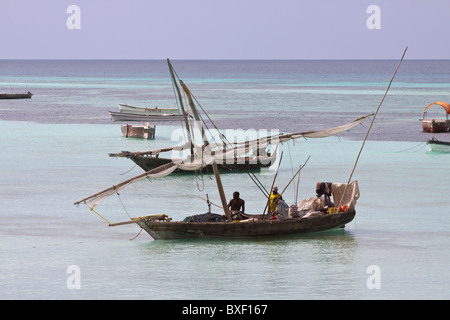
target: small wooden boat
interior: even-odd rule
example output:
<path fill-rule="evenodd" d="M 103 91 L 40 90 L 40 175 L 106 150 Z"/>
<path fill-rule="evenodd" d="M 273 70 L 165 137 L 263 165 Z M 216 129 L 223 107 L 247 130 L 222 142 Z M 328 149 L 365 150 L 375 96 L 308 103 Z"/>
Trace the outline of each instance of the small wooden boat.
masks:
<path fill-rule="evenodd" d="M 438 101 L 431 104 L 426 107 L 423 115 L 422 124 L 422 128 L 424 132 L 438 133 L 442 132 L 446 132 L 450 131 L 450 122 L 449 118 L 450 110 L 450 104 L 440 101 Z M 446 113 L 446 119 L 430 119 L 426 118 L 428 109 L 434 105 L 439 105 L 443 107 L 445 109 Z"/>
<path fill-rule="evenodd" d="M 128 138 L 129 137 L 139 138 L 146 139 L 154 139 L 155 137 L 155 131 L 156 127 L 155 125 L 151 126 L 150 127 L 149 123 L 144 123 L 146 124 L 138 125 L 133 125 L 129 124 L 123 125 L 121 126 L 121 130 L 124 136 Z"/>
<path fill-rule="evenodd" d="M 179 113 L 178 109 L 176 108 L 157 108 L 159 107 L 151 108 L 142 107 L 127 105 L 129 104 L 119 104 L 119 108 L 120 112 L 136 114 L 152 116 L 151 115 L 157 116 L 166 115 L 178 115 Z"/>
<path fill-rule="evenodd" d="M 0 94 L 0 99 L 29 99 L 31 98 L 33 94 L 30 92 L 26 92 L 28 93 L 23 93 L 9 94 L 5 94 L 7 93 Z"/>
<path fill-rule="evenodd" d="M 432 139 L 427 141 L 427 143 L 429 147 L 429 151 L 434 152 L 450 152 L 450 142 L 440 141 L 436 139 L 433 137 Z"/>
<path fill-rule="evenodd" d="M 347 184 L 341 183 L 333 183 L 331 189 L 335 203 L 339 203 L 336 210 L 324 207 L 324 201 L 319 198 L 311 198 L 307 201 L 302 201 L 301 213 L 291 214 L 278 209 L 270 214 L 249 214 L 242 220 L 235 220 L 228 208 L 217 166 L 213 164 L 214 175 L 224 211 L 223 215 L 207 213 L 199 215 L 208 217 L 200 221 L 191 219 L 196 215 L 187 217 L 182 221 L 174 221 L 165 214 L 141 217 L 117 223 L 108 223 L 111 227 L 129 224 L 137 224 L 155 240 L 198 238 L 234 238 L 288 235 L 292 234 L 316 232 L 342 227 L 353 220 L 356 213 L 355 208 L 357 200 L 360 196 L 357 180 Z M 169 174 L 176 168 L 177 164 L 171 163 L 149 171 L 120 183 L 74 203 L 76 205 L 84 203 L 92 210 L 110 196 L 115 194 L 132 183 L 146 179 L 160 178 Z M 210 203 L 208 199 L 208 207 Z"/>

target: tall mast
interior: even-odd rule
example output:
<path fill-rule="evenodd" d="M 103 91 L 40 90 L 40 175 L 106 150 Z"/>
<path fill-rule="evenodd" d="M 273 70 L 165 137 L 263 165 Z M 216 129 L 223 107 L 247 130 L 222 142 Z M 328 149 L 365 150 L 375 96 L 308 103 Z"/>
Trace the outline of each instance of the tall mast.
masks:
<path fill-rule="evenodd" d="M 169 70 L 171 75 L 172 81 L 176 89 L 181 109 L 185 124 L 187 132 L 188 132 L 188 141 L 190 146 L 190 150 L 191 160 L 193 159 L 194 152 L 190 129 L 188 119 L 183 103 L 182 98 L 176 79 L 174 75 L 173 68 L 171 64 L 169 59 L 167 57 L 167 61 L 169 68 Z"/>
<path fill-rule="evenodd" d="M 180 83 L 183 89 L 187 96 L 188 100 L 190 106 L 195 120 L 200 130 L 204 144 L 203 147 L 204 148 L 209 145 L 209 142 L 205 134 L 205 131 L 200 118 L 197 111 L 191 95 L 190 91 L 181 79 Z"/>
<path fill-rule="evenodd" d="M 209 142 L 205 134 L 205 130 L 204 129 L 200 118 L 197 111 L 190 92 L 189 90 L 182 80 L 179 81 L 183 89 L 187 96 L 189 104 L 198 127 L 199 127 L 202 137 L 203 141 L 203 145 L 202 152 L 205 147 L 209 145 Z M 212 164 L 213 169 L 215 178 L 217 185 L 219 194 L 224 212 L 227 220 L 231 220 L 231 216 L 227 203 L 226 198 L 220 176 L 219 172 L 218 167 L 215 161 Z"/>

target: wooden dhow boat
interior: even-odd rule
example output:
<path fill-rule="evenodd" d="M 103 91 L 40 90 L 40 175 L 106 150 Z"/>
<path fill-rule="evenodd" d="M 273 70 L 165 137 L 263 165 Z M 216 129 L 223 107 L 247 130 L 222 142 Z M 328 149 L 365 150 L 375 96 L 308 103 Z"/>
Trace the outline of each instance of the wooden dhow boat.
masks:
<path fill-rule="evenodd" d="M 133 218 L 128 221 L 111 223 L 99 214 L 112 227 L 129 224 L 136 224 L 150 235 L 153 239 L 158 240 L 200 238 L 237 238 L 285 235 L 323 231 L 344 226 L 353 220 L 356 213 L 355 208 L 356 202 L 359 197 L 359 188 L 356 180 L 348 184 L 332 184 L 332 190 L 335 201 L 339 201 L 339 206 L 328 210 L 324 205 L 323 200 L 311 198 L 307 201 L 303 201 L 304 205 L 300 207 L 301 214 L 284 212 L 277 205 L 277 209 L 269 214 L 247 214 L 243 220 L 236 220 L 232 218 L 232 212 L 228 208 L 217 166 L 213 162 L 214 175 L 224 211 L 224 215 L 207 213 L 198 215 L 203 217 L 203 221 L 190 222 L 192 217 L 188 217 L 181 221 L 174 221 L 166 215 L 155 215 Z M 84 203 L 93 211 L 98 214 L 94 208 L 110 196 L 116 193 L 133 183 L 147 179 L 161 178 L 168 175 L 178 166 L 174 162 L 150 171 L 128 180 L 74 203 L 76 205 Z M 293 178 L 301 171 L 299 170 Z"/>
<path fill-rule="evenodd" d="M 321 198 L 311 198 L 307 201 L 302 201 L 300 211 L 309 210 L 304 214 L 300 214 L 295 210 L 291 213 L 286 213 L 283 201 L 279 201 L 276 210 L 265 216 L 266 210 L 260 215 L 246 215 L 243 220 L 235 221 L 229 211 L 215 156 L 209 155 L 209 161 L 212 165 L 219 195 L 224 213 L 223 217 L 219 215 L 212 215 L 208 212 L 206 216 L 207 221 L 200 222 L 178 221 L 173 221 L 166 215 L 147 216 L 135 218 L 128 221 L 113 223 L 108 222 L 110 226 L 115 226 L 134 223 L 156 240 L 163 239 L 176 239 L 209 237 L 232 238 L 270 236 L 277 236 L 290 234 L 316 232 L 340 227 L 352 221 L 356 213 L 355 209 L 356 201 L 359 197 L 359 189 L 357 180 L 350 182 L 364 146 L 375 119 L 406 52 L 406 48 L 380 104 L 375 112 L 347 183 L 341 184 L 329 184 L 336 206 L 323 213 L 323 202 Z M 95 212 L 94 208 L 107 198 L 133 183 L 146 179 L 162 178 L 172 173 L 180 166 L 186 165 L 193 166 L 193 162 L 171 162 L 120 183 L 74 203 L 76 205 L 83 203 Z M 265 208 L 269 207 L 270 197 L 266 190 L 267 204 Z M 289 183 L 299 174 L 304 165 L 303 164 Z M 274 186 L 276 174 L 271 187 Z M 198 164 L 200 169 L 203 164 Z M 185 91 L 189 97 L 189 91 Z M 209 220 L 214 217 L 215 221 Z M 270 220 L 265 218 L 271 216 Z"/>
<path fill-rule="evenodd" d="M 450 110 L 450 104 L 442 101 L 438 101 L 429 105 L 425 108 L 422 120 L 422 128 L 424 132 L 438 133 L 450 131 L 450 122 L 449 118 Z M 427 118 L 427 112 L 433 105 L 438 105 L 444 108 L 446 112 L 446 119 L 441 119 Z"/>
<path fill-rule="evenodd" d="M 214 155 L 219 171 L 224 173 L 229 172 L 257 171 L 263 168 L 270 167 L 276 161 L 278 144 L 300 138 L 323 138 L 333 136 L 349 130 L 359 124 L 371 115 L 366 115 L 346 124 L 329 129 L 283 134 L 278 133 L 242 142 L 231 142 L 218 129 L 204 109 L 200 105 L 183 81 L 175 78 L 175 73 L 169 59 L 168 64 L 172 82 L 176 92 L 176 100 L 182 113 L 182 124 L 187 134 L 187 141 L 179 145 L 151 150 L 134 152 L 126 151 L 115 153 L 109 153 L 109 157 L 117 157 L 130 159 L 145 171 L 151 170 L 174 161 L 182 162 L 184 158 L 174 157 L 173 153 L 188 153 L 193 162 L 198 159 Z M 207 119 L 215 129 L 220 142 L 211 142 L 204 139 L 202 145 L 195 144 L 194 125 L 198 127 L 201 137 L 205 135 L 205 124 Z M 198 169 L 192 170 L 188 167 L 180 166 L 173 173 L 193 173 Z M 207 172 L 213 172 L 212 164 L 205 163 L 203 169 Z M 183 106 L 187 99 L 189 107 Z M 182 89 L 182 93 L 178 85 L 178 81 Z M 191 118 L 195 120 L 193 125 Z M 169 154 L 167 157 L 162 154 Z M 214 132 L 209 135 L 214 136 Z"/>
<path fill-rule="evenodd" d="M 197 221 L 191 222 L 188 216 L 184 221 L 173 221 L 166 215 L 159 215 L 136 218 L 129 221 L 110 224 L 112 226 L 135 223 L 149 234 L 155 240 L 199 238 L 235 238 L 256 237 L 289 235 L 294 234 L 316 232 L 343 227 L 354 219 L 356 213 L 355 208 L 356 201 L 359 196 L 359 191 L 356 179 L 348 186 L 344 184 L 334 184 L 335 188 L 334 198 L 339 200 L 344 190 L 351 196 L 342 202 L 341 210 L 336 212 L 324 210 L 324 205 L 317 199 L 312 200 L 317 204 L 314 208 L 307 207 L 309 212 L 304 212 L 300 215 L 287 214 L 284 219 L 281 212 L 277 211 L 267 214 L 246 214 L 244 220 L 233 220 L 230 213 L 225 210 L 224 215 L 207 213 L 200 215 L 204 217 L 202 222 Z M 223 187 L 218 185 L 219 191 Z"/>

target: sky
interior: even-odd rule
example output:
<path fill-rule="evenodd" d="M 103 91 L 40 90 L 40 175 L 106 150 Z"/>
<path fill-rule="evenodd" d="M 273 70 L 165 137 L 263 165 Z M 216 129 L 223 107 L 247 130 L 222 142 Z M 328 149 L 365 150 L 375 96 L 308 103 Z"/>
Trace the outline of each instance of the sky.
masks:
<path fill-rule="evenodd" d="M 408 59 L 450 59 L 450 0 L 289 0 L 75 0 L 0 0 L 0 59 L 164 59 L 168 57 L 175 59 L 398 59 L 408 45 Z"/>

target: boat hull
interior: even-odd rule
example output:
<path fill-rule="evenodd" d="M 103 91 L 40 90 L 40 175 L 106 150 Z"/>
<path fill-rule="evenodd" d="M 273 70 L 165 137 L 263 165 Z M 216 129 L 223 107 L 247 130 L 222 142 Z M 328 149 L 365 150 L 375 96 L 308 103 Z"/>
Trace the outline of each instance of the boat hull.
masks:
<path fill-rule="evenodd" d="M 434 139 L 433 140 L 429 140 L 427 143 L 429 148 L 429 151 L 434 152 L 450 152 L 450 142 L 439 141 Z"/>
<path fill-rule="evenodd" d="M 174 108 L 149 108 L 132 106 L 127 104 L 119 104 L 119 106 L 120 112 L 127 113 L 142 115 L 152 116 L 171 115 L 179 115 L 178 109 Z"/>
<path fill-rule="evenodd" d="M 113 121 L 135 121 L 142 122 L 165 121 L 178 121 L 180 120 L 182 116 L 178 115 L 147 115 L 137 114 L 122 112 L 117 112 L 109 111 L 109 112 Z"/>
<path fill-rule="evenodd" d="M 31 93 L 25 93 L 23 94 L 0 94 L 0 99 L 29 99 L 31 98 L 33 94 Z"/>
<path fill-rule="evenodd" d="M 238 159 L 240 160 L 233 159 L 229 162 L 233 163 L 217 163 L 218 168 L 220 172 L 224 173 L 229 172 L 229 173 L 234 172 L 253 171 L 257 171 L 265 167 L 269 167 L 274 163 L 275 157 L 265 160 L 264 162 L 258 161 L 251 161 L 248 159 Z M 151 170 L 168 163 L 173 162 L 173 160 L 169 158 L 162 158 L 143 156 L 139 156 L 129 155 L 128 158 L 130 159 L 145 171 Z M 189 170 L 184 170 L 177 168 L 173 173 L 195 173 L 195 171 Z M 213 171 L 212 165 L 208 165 L 201 170 L 204 172 L 208 172 L 212 173 Z"/>
<path fill-rule="evenodd" d="M 422 128 L 424 132 L 437 133 L 446 132 L 450 131 L 450 120 L 438 119 L 425 119 L 423 120 L 422 121 Z"/>
<path fill-rule="evenodd" d="M 352 221 L 356 213 L 355 210 L 343 213 L 327 214 L 310 217 L 294 218 L 282 221 L 278 220 L 261 220 L 245 222 L 191 222 L 153 221 L 143 218 L 137 224 L 149 234 L 155 240 L 181 239 L 198 238 L 231 238 L 273 236 L 318 232 L 341 227 Z"/>
<path fill-rule="evenodd" d="M 148 124 L 140 125 L 133 125 L 127 124 L 121 126 L 121 130 L 123 135 L 128 138 L 129 137 L 147 139 L 154 139 L 155 135 L 155 126 L 149 126 Z"/>

